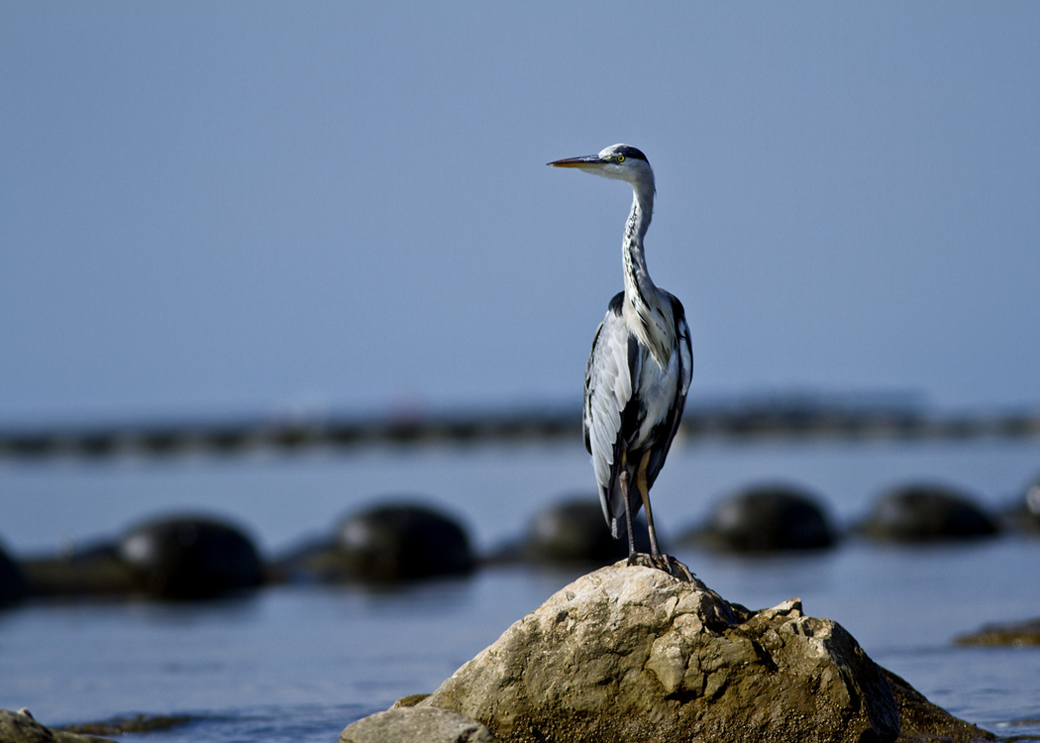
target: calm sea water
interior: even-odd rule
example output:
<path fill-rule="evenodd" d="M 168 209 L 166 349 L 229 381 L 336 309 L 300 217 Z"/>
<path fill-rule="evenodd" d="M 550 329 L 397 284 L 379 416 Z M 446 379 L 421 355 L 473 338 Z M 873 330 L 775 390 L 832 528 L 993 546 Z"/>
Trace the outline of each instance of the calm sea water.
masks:
<path fill-rule="evenodd" d="M 0 708 L 29 707 L 40 721 L 53 725 L 140 714 L 192 714 L 196 721 L 168 732 L 123 736 L 126 741 L 335 741 L 343 726 L 408 694 L 429 691 L 517 620 L 575 577 L 571 572 L 500 566 L 461 580 L 431 582 L 394 591 L 288 586 L 229 601 L 189 605 L 113 602 L 32 604 L 0 613 Z M 461 516 L 482 549 L 519 534 L 536 511 L 565 495 L 589 491 L 591 469 L 580 447 L 534 445 L 309 452 L 287 457 L 263 454 L 224 459 L 201 456 L 160 460 L 10 462 L 0 463 L 1 540 L 17 556 L 115 534 L 138 519 L 173 510 L 200 510 L 230 517 L 246 527 L 269 556 L 331 525 L 340 515 L 389 495 L 423 496 Z M 727 557 L 691 551 L 677 553 L 706 583 L 733 601 L 760 609 L 800 595 L 807 613 L 837 620 L 853 633 L 870 655 L 951 712 L 1003 735 L 1040 735 L 1040 650 L 953 647 L 952 638 L 986 623 L 1040 617 L 1040 539 L 1009 536 L 981 543 L 923 548 L 880 547 L 851 540 L 830 553 L 757 559 Z M 977 441 L 952 443 L 704 443 L 676 448 L 655 488 L 655 512 L 666 534 L 704 517 L 713 501 L 748 483 L 780 480 L 817 492 L 840 524 L 863 516 L 875 496 L 887 487 L 925 479 L 961 487 L 992 507 L 1004 504 L 1040 472 L 1040 443 Z"/>

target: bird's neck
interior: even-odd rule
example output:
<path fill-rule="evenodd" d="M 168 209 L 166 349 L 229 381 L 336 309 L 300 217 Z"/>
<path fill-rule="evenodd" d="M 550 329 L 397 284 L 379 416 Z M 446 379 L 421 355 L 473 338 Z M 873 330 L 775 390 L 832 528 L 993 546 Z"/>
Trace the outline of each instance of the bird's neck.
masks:
<path fill-rule="evenodd" d="M 647 269 L 643 246 L 643 239 L 651 221 L 653 205 L 653 189 L 634 189 L 634 197 L 631 211 L 625 229 L 623 243 L 623 264 L 626 299 L 648 310 L 649 298 L 656 289 Z"/>
<path fill-rule="evenodd" d="M 643 247 L 643 238 L 651 220 L 653 204 L 653 183 L 647 188 L 636 188 L 632 208 L 625 230 L 623 244 L 623 257 L 625 288 L 625 300 L 622 314 L 628 327 L 662 368 L 667 367 L 673 343 L 669 334 L 671 311 L 670 307 L 662 303 L 660 291 L 653 282 L 647 270 Z"/>

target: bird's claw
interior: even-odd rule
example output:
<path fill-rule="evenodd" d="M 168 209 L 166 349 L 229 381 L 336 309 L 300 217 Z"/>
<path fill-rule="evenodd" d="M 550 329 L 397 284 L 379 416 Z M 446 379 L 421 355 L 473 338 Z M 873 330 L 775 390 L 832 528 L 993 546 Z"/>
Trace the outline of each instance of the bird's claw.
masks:
<path fill-rule="evenodd" d="M 680 581 L 692 583 L 697 582 L 695 577 L 686 565 L 667 554 L 653 555 L 642 553 L 634 553 L 628 557 L 628 566 L 640 566 L 662 570 Z"/>

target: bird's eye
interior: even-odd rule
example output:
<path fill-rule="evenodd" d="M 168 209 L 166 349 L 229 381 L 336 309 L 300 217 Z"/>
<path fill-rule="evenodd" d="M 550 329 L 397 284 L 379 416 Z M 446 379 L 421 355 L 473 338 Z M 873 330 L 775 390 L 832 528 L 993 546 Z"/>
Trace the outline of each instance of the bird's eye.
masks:
<path fill-rule="evenodd" d="M 623 154 L 619 154 L 617 155 L 616 156 L 616 162 L 620 164 L 624 162 L 626 158 Z"/>

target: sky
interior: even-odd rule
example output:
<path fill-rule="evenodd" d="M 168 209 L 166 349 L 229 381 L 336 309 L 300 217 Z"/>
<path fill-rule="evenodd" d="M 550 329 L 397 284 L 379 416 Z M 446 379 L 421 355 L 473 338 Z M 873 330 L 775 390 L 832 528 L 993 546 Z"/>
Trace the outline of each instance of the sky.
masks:
<path fill-rule="evenodd" d="M 622 287 L 620 237 L 632 196 L 625 184 L 545 167 L 549 160 L 592 153 L 619 141 L 641 148 L 656 171 L 658 199 L 645 250 L 654 281 L 682 299 L 691 327 L 696 367 L 690 401 L 799 391 L 825 394 L 910 392 L 945 410 L 1040 405 L 1040 4 L 1032 2 L 658 3 L 9 2 L 1 1 L 0 21 L 0 425 L 27 425 L 143 418 L 476 408 L 578 403 L 590 341 L 612 295 Z"/>

